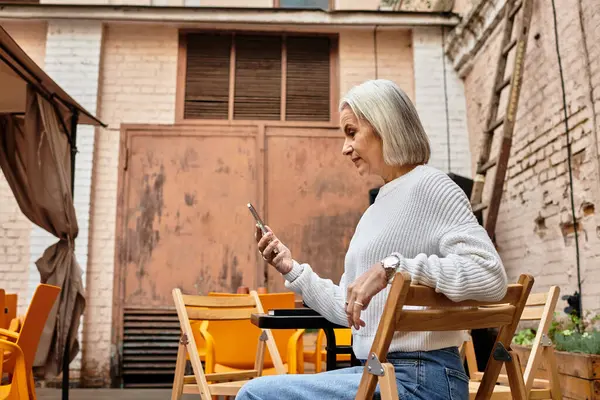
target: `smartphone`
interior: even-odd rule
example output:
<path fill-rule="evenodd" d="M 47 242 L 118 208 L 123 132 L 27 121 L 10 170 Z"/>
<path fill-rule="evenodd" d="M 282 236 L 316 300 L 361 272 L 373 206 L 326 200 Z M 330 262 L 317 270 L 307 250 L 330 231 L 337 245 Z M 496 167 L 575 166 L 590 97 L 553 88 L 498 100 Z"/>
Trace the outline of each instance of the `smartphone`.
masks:
<path fill-rule="evenodd" d="M 261 230 L 264 236 L 268 231 L 265 226 L 265 225 L 255 209 L 251 203 L 248 203 L 247 206 L 250 212 L 253 216 L 256 221 L 257 224 Z"/>
<path fill-rule="evenodd" d="M 247 206 L 250 212 L 253 216 L 257 224 L 261 230 L 263 235 L 267 234 L 269 232 L 268 231 L 264 223 L 258 214 L 258 213 L 251 203 L 248 203 Z M 277 249 L 274 249 L 273 252 L 276 256 L 278 253 Z"/>

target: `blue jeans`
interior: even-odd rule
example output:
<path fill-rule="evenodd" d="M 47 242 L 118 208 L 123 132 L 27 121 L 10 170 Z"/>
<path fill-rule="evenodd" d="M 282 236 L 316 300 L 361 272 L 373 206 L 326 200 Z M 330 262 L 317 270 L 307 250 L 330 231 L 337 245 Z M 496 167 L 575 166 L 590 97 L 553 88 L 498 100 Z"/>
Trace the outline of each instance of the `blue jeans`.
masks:
<path fill-rule="evenodd" d="M 434 351 L 404 352 L 388 353 L 387 360 L 394 365 L 399 398 L 403 400 L 421 399 L 426 400 L 461 400 L 469 398 L 468 383 L 469 379 L 465 373 L 457 347 L 451 347 Z M 278 399 L 297 400 L 354 399 L 358 389 L 364 367 L 358 366 L 315 374 L 267 376 L 254 379 L 243 386 L 235 399 L 244 400 L 274 400 Z M 376 391 L 375 399 L 379 399 L 379 385 Z"/>

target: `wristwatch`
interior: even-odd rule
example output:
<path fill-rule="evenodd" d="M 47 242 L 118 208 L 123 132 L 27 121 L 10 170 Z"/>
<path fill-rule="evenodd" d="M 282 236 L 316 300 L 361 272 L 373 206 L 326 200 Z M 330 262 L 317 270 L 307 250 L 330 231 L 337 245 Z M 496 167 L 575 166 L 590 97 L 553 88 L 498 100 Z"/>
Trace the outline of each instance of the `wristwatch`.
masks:
<path fill-rule="evenodd" d="M 396 256 L 395 255 L 391 255 L 381 260 L 381 264 L 384 269 L 386 273 L 386 278 L 388 283 L 392 282 L 398 267 L 400 263 L 400 259 Z"/>

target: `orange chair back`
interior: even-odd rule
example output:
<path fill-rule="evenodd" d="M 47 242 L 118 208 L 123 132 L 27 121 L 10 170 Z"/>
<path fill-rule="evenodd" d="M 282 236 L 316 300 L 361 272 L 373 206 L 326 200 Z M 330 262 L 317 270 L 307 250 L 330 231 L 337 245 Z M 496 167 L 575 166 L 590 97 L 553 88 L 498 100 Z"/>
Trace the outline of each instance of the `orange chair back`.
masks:
<path fill-rule="evenodd" d="M 256 356 L 256 348 L 261 330 L 248 320 L 238 321 L 210 321 L 207 330 L 215 340 L 215 363 L 235 369 L 253 369 Z M 284 293 L 278 293 L 258 294 L 265 312 L 271 309 L 295 308 L 295 295 L 292 291 Z M 283 362 L 287 363 L 288 357 L 287 350 L 288 340 L 295 330 L 278 330 L 271 330 Z M 273 368 L 273 363 L 270 354 L 265 352 L 264 368 Z M 209 296 L 249 296 L 242 294 L 215 293 L 209 293 Z"/>
<path fill-rule="evenodd" d="M 4 289 L 0 289 L 0 328 L 6 329 L 7 327 L 6 317 L 5 298 L 5 293 Z"/>
<path fill-rule="evenodd" d="M 26 365 L 28 369 L 32 368 L 33 363 L 41 335 L 52 308 L 60 292 L 60 287 L 44 284 L 40 284 L 36 289 L 24 319 L 17 341 L 17 345 L 22 349 L 24 356 Z"/>
<path fill-rule="evenodd" d="M 0 326 L 0 328 L 4 328 L 6 329 L 9 327 L 10 323 L 13 319 L 17 317 L 18 298 L 17 294 L 5 294 L 5 306 L 6 310 L 5 319 L 5 326 Z"/>

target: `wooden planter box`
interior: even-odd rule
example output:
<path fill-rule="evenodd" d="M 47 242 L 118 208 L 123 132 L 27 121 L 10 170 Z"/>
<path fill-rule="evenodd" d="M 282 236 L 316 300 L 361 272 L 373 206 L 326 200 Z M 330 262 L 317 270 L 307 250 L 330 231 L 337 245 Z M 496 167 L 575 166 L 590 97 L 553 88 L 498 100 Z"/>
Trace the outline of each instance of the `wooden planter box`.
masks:
<path fill-rule="evenodd" d="M 600 355 L 595 355 L 555 351 L 558 369 L 560 385 L 564 399 L 585 400 L 600 400 Z M 512 344 L 511 348 L 518 353 L 522 367 L 525 368 L 530 352 L 530 348 Z M 547 368 L 543 362 L 536 377 L 547 378 Z"/>

